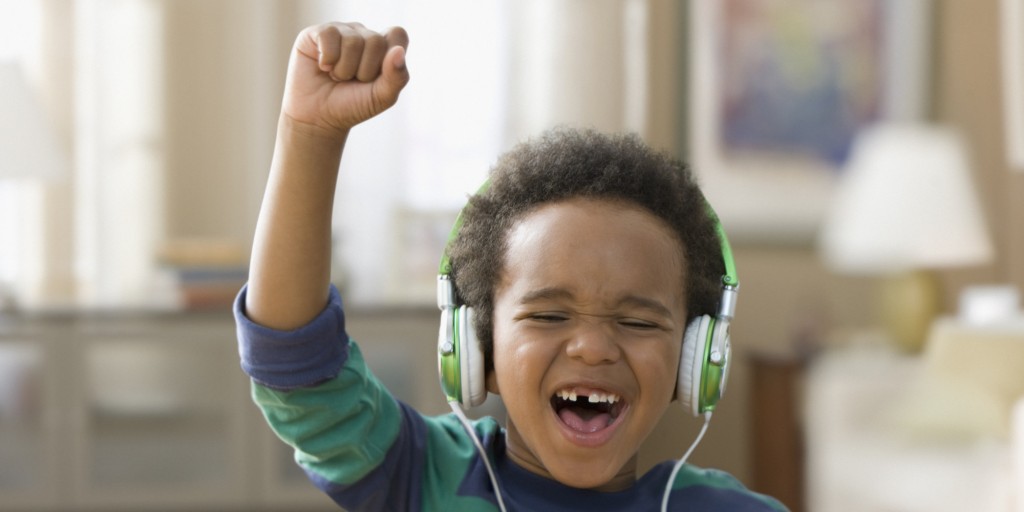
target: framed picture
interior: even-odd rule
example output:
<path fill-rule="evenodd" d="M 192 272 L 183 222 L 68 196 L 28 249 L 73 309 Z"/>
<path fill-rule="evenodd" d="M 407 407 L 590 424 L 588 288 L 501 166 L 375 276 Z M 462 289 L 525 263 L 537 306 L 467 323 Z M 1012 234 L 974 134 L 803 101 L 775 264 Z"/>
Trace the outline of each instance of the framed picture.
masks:
<path fill-rule="evenodd" d="M 888 119 L 908 120 L 925 118 L 928 62 L 927 41 L 929 26 L 926 0 L 694 0 L 690 5 L 689 157 L 707 195 L 734 240 L 791 244 L 813 244 L 856 134 L 866 125 Z"/>
<path fill-rule="evenodd" d="M 1008 164 L 1011 168 L 1019 172 L 1024 172 L 1024 97 L 1020 94 L 1024 89 L 1024 0 L 1002 0 L 1001 9 L 1002 30 L 1003 90 L 1006 139 Z"/>

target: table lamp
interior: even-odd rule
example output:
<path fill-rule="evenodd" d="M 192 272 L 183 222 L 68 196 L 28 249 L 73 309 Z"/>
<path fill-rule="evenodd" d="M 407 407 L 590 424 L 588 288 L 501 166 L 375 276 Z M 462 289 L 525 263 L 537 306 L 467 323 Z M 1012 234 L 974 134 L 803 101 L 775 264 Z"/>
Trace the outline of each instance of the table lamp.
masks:
<path fill-rule="evenodd" d="M 0 61 L 0 179 L 17 178 L 26 178 L 37 179 L 58 177 L 64 172 L 66 165 L 65 157 L 60 149 L 56 133 L 38 99 L 32 92 L 19 65 L 12 61 Z"/>
<path fill-rule="evenodd" d="M 937 125 L 881 123 L 865 129 L 854 142 L 850 159 L 843 170 L 832 206 L 823 225 L 820 240 L 821 253 L 827 267 L 838 273 L 881 277 L 879 301 L 880 316 L 897 345 L 910 351 L 920 350 L 933 319 L 939 311 L 940 293 L 936 269 L 982 264 L 993 259 L 993 250 L 970 174 L 965 143 L 952 128 Z"/>
<path fill-rule="evenodd" d="M 29 86 L 21 67 L 14 61 L 0 60 L 0 180 L 34 181 L 59 178 L 66 173 L 68 166 L 66 153 L 59 143 L 56 132 L 40 102 Z M 13 283 L 6 283 L 0 280 L 0 311 L 14 308 L 14 298 Z M 0 242 L 0 251 L 18 251 L 18 244 L 11 244 L 8 239 Z M 6 219 L 12 225 L 21 225 L 25 219 Z"/>

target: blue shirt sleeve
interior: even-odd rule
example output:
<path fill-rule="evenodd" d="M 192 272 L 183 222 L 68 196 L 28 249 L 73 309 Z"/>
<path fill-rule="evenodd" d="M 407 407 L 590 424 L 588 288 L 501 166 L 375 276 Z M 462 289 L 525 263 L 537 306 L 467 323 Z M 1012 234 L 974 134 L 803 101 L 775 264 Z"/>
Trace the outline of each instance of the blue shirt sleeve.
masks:
<path fill-rule="evenodd" d="M 310 386 L 326 381 L 336 376 L 348 358 L 348 336 L 346 332 L 341 298 L 336 288 L 331 287 L 328 299 L 322 312 L 307 325 L 291 331 L 282 331 L 268 328 L 254 323 L 246 315 L 244 307 L 247 286 L 242 288 L 234 303 L 234 310 L 242 369 L 256 382 L 273 389 L 286 390 Z"/>

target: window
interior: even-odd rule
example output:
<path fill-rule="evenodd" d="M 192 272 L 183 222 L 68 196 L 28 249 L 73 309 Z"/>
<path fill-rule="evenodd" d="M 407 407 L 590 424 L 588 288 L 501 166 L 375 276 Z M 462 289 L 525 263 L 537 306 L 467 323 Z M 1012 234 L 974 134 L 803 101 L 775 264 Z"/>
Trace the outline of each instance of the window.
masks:
<path fill-rule="evenodd" d="M 56 80 L 42 80 L 48 98 L 60 98 L 74 158 L 63 188 L 0 180 L 0 283 L 33 278 L 17 287 L 33 289 L 43 307 L 53 302 L 46 285 L 65 273 L 74 305 L 88 307 L 138 307 L 172 303 L 160 297 L 160 246 L 182 239 L 197 238 L 232 243 L 247 252 L 266 181 L 289 48 L 299 28 L 331 19 L 359 20 L 376 30 L 399 24 L 409 29 L 412 41 L 409 60 L 413 79 L 396 108 L 353 131 L 347 147 L 335 206 L 337 278 L 352 303 L 432 302 L 436 266 L 455 214 L 481 183 L 497 156 L 516 142 L 555 124 L 579 124 L 607 130 L 643 130 L 645 106 L 645 0 L 622 0 L 596 3 L 571 0 L 304 1 L 194 0 L 72 0 L 74 6 L 27 0 L 0 3 L 0 60 L 14 55 Z M 43 18 L 64 39 L 41 46 L 33 30 Z"/>
<path fill-rule="evenodd" d="M 27 243 L 23 229 L 27 205 L 24 200 L 27 184 L 17 176 L 25 173 L 25 169 L 14 169 L 0 155 L 0 311 L 12 300 L 19 274 L 23 257 L 20 250 Z M 39 10 L 36 2 L 26 0 L 15 2 L 0 2 L 0 69 L 4 70 L 3 87 L 8 88 L 16 77 L 10 75 L 14 73 L 21 75 L 21 70 L 27 66 L 34 42 L 38 40 L 38 24 Z M 7 125 L 0 119 L 0 136 L 6 136 L 17 127 Z M 7 97 L 10 91 L 2 90 L 0 97 Z"/>
<path fill-rule="evenodd" d="M 419 1 L 399 0 L 382 5 L 377 2 L 323 3 L 308 14 L 312 24 L 325 20 L 358 20 L 375 30 L 401 25 L 410 33 L 409 63 L 412 79 L 395 108 L 354 130 L 346 147 L 335 207 L 336 255 L 341 271 L 340 282 L 351 299 L 365 303 L 398 302 L 432 303 L 436 294 L 436 270 L 450 227 L 467 196 L 475 191 L 505 143 L 507 114 L 508 54 L 503 3 L 468 0 Z"/>

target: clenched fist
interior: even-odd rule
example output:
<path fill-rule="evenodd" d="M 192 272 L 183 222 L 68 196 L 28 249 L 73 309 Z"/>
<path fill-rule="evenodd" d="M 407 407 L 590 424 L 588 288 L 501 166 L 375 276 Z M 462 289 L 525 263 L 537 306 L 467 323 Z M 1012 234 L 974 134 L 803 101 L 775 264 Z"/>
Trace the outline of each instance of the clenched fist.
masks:
<path fill-rule="evenodd" d="M 350 128 L 380 113 L 395 104 L 401 91 L 410 79 L 405 60 L 408 37 L 404 29 L 397 27 L 390 29 L 383 34 L 369 30 L 359 23 L 328 23 L 307 28 L 301 32 L 295 41 L 290 59 L 281 114 L 294 122 L 330 136 L 344 136 Z"/>

